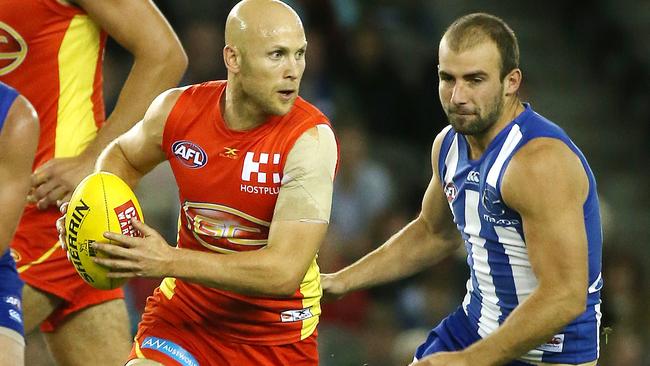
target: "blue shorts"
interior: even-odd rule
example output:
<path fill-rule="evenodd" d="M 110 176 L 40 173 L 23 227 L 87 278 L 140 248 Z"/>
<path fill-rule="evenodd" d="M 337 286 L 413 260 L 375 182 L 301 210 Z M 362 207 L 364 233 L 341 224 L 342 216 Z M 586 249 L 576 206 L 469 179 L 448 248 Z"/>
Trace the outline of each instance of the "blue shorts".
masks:
<path fill-rule="evenodd" d="M 24 331 L 22 305 L 22 297 L 23 281 L 20 279 L 16 269 L 15 263 L 8 250 L 0 257 L 0 327 L 11 329 L 24 336 Z"/>
<path fill-rule="evenodd" d="M 464 349 L 481 339 L 477 332 L 472 329 L 465 313 L 460 306 L 456 311 L 441 321 L 441 323 L 429 333 L 427 340 L 416 349 L 415 358 L 418 360 L 434 353 L 457 351 Z M 531 364 L 520 361 L 513 361 L 505 366 L 532 366 Z"/>

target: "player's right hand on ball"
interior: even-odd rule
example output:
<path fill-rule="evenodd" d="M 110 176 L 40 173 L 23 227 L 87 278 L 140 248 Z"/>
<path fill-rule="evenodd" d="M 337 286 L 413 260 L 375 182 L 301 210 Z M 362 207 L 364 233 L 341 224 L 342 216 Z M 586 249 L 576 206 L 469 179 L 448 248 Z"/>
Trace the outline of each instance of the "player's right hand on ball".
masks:
<path fill-rule="evenodd" d="M 65 219 L 69 202 L 65 202 L 60 205 L 59 209 L 62 215 L 61 217 L 57 219 L 56 223 L 56 227 L 58 232 L 59 238 L 59 242 L 63 250 L 67 250 L 66 236 Z"/>

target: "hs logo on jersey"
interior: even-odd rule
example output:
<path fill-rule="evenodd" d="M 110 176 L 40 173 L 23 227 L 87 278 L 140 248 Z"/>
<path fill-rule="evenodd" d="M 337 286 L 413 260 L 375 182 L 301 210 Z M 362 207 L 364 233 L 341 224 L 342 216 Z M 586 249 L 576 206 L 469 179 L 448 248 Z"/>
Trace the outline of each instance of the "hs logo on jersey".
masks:
<path fill-rule="evenodd" d="M 184 165 L 188 167 L 193 169 L 197 169 L 202 167 L 206 165 L 208 160 L 206 152 L 199 146 L 195 144 L 190 141 L 180 140 L 182 141 L 177 141 L 172 144 L 172 151 L 176 158 Z"/>
<path fill-rule="evenodd" d="M 247 152 L 245 158 L 241 177 L 243 181 L 250 182 L 254 173 L 257 183 L 267 183 L 267 173 L 260 170 L 262 165 L 280 165 L 280 154 L 274 153 L 272 163 L 269 163 L 269 153 L 261 153 L 258 160 L 255 160 L 255 152 Z M 273 183 L 277 184 L 281 182 L 281 177 L 279 172 L 273 172 L 272 177 Z"/>

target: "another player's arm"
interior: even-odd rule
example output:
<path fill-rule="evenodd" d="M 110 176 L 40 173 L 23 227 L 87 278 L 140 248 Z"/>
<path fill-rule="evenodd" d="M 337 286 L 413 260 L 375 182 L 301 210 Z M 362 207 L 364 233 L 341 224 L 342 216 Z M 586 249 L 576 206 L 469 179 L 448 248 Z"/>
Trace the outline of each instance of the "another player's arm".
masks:
<path fill-rule="evenodd" d="M 37 114 L 29 102 L 23 96 L 18 96 L 9 110 L 3 126 L 0 132 L 0 146 L 4 147 L 0 151 L 0 200 L 3 208 L 0 217 L 0 256 L 5 251 L 12 238 L 25 204 L 26 196 L 30 186 L 30 176 L 39 136 L 39 124 Z"/>
<path fill-rule="evenodd" d="M 154 98 L 164 91 L 177 85 L 187 67 L 187 57 L 178 38 L 165 18 L 151 0 L 115 0 L 107 1 L 85 0 L 74 0 L 73 2 L 82 7 L 101 28 L 133 55 L 134 59 L 132 68 L 122 88 L 114 109 L 92 144 L 84 152 L 94 161 L 97 156 L 109 142 L 132 127 L 134 123 L 140 120 Z"/>
<path fill-rule="evenodd" d="M 403 278 L 421 271 L 444 258 L 456 249 L 461 242 L 451 216 L 449 207 L 438 176 L 438 158 L 444 136 L 441 132 L 436 138 L 433 145 L 431 157 L 433 175 L 423 199 L 421 212 L 418 217 L 407 225 L 378 248 L 351 265 L 333 274 L 322 275 L 322 285 L 325 293 L 331 296 L 340 296 L 353 291 L 371 287 Z"/>
<path fill-rule="evenodd" d="M 513 158 L 504 175 L 502 189 L 503 200 L 521 215 L 530 261 L 539 285 L 530 296 L 514 310 L 499 329 L 488 337 L 465 350 L 472 365 L 489 365 L 500 364 L 514 359 L 545 342 L 585 310 L 588 285 L 588 250 L 583 208 L 589 189 L 588 179 L 580 160 L 564 143 L 556 139 L 540 138 L 527 143 Z"/>
<path fill-rule="evenodd" d="M 68 158 L 53 159 L 37 169 L 32 178 L 34 188 L 33 199 L 38 201 L 38 208 L 44 208 L 69 195 L 82 178 L 91 172 L 97 158 L 103 149 L 115 138 L 131 128 L 137 121 L 141 120 L 149 105 L 156 96 L 165 90 L 177 85 L 187 66 L 187 57 L 177 37 L 165 18 L 150 0 L 115 0 L 107 1 L 85 0 L 69 1 L 84 9 L 95 22 L 123 47 L 133 55 L 133 65 L 121 90 L 115 108 L 95 138 L 79 156 Z"/>

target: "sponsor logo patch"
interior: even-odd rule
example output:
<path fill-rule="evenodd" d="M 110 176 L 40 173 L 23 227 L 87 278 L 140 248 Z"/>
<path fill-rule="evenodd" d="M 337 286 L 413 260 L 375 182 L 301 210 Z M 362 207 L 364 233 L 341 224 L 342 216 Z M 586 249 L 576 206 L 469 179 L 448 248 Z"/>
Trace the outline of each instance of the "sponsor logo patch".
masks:
<path fill-rule="evenodd" d="M 87 216 L 91 208 L 82 200 L 80 200 L 73 212 L 67 228 L 66 229 L 67 236 L 68 258 L 77 269 L 80 276 L 84 278 L 86 282 L 93 283 L 94 279 L 85 270 L 79 256 L 79 251 L 83 250 L 83 245 L 89 245 L 86 243 L 78 243 L 77 240 L 78 230 Z M 70 206 L 67 210 L 71 210 Z"/>
<path fill-rule="evenodd" d="M 293 322 L 305 320 L 313 317 L 313 315 L 310 308 L 304 308 L 306 309 L 293 310 L 289 310 L 281 312 L 280 316 L 282 322 Z"/>
<path fill-rule="evenodd" d="M 4 302 L 12 306 L 18 310 L 21 310 L 21 301 L 18 297 L 14 296 L 7 296 L 4 298 Z"/>
<path fill-rule="evenodd" d="M 22 317 L 20 313 L 20 312 L 17 311 L 13 309 L 9 309 L 8 313 L 10 318 L 15 321 L 21 324 L 23 323 Z"/>
<path fill-rule="evenodd" d="M 470 171 L 467 176 L 466 180 L 469 182 L 478 184 L 480 179 L 480 173 L 477 171 Z"/>
<path fill-rule="evenodd" d="M 131 200 L 115 208 L 114 210 L 118 218 L 122 234 L 125 235 L 134 237 L 141 236 L 140 232 L 134 228 L 130 221 L 132 217 L 139 221 L 141 220 L 135 207 L 135 206 Z"/>
<path fill-rule="evenodd" d="M 563 334 L 559 334 L 555 335 L 546 343 L 542 345 L 537 348 L 539 350 L 550 352 L 559 353 L 563 351 L 563 346 L 565 335 Z"/>
<path fill-rule="evenodd" d="M 231 159 L 237 159 L 238 157 L 237 153 L 239 152 L 239 149 L 224 147 L 224 151 L 219 153 L 219 156 Z"/>
<path fill-rule="evenodd" d="M 260 153 L 258 158 L 256 159 L 254 152 L 247 152 L 245 158 L 242 171 L 241 179 L 246 182 L 251 182 L 254 174 L 257 183 L 267 183 L 268 179 L 267 175 L 271 175 L 272 181 L 277 184 L 281 182 L 281 176 L 279 171 L 280 158 L 280 154 L 276 153 L 272 154 L 272 161 L 269 163 L 269 157 L 271 154 L 267 153 Z M 261 170 L 261 167 L 271 165 L 270 169 Z"/>
<path fill-rule="evenodd" d="M 151 349 L 162 353 L 177 361 L 180 365 L 187 366 L 200 366 L 192 354 L 179 345 L 175 343 L 165 339 L 154 337 L 146 337 L 139 348 L 144 349 Z"/>

